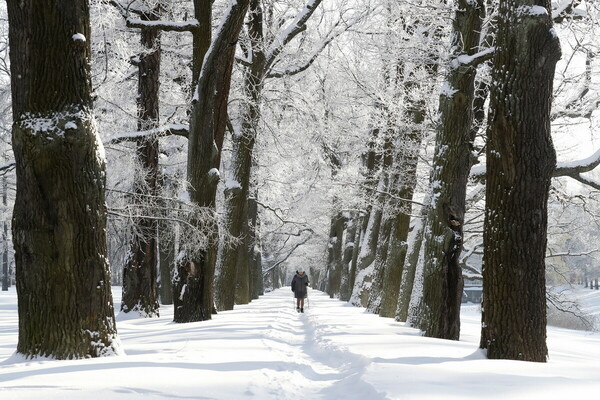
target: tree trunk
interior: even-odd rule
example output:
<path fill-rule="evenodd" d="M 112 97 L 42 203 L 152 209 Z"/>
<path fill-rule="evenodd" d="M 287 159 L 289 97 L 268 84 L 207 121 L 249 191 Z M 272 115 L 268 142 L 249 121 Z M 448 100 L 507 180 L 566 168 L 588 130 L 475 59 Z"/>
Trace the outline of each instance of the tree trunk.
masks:
<path fill-rule="evenodd" d="M 399 292 L 398 301 L 395 319 L 398 321 L 404 322 L 408 320 L 409 312 L 409 308 L 415 283 L 416 271 L 423 240 L 424 229 L 424 222 L 419 218 L 415 223 L 407 240 L 410 245 L 409 250 L 404 265 Z M 426 218 L 426 212 L 422 212 L 422 218 Z"/>
<path fill-rule="evenodd" d="M 447 339 L 458 340 L 460 332 L 460 308 L 463 285 L 462 273 L 459 263 L 459 258 L 462 247 L 462 227 L 464 222 L 466 187 L 472 161 L 471 151 L 473 144 L 472 129 L 475 67 L 461 63 L 460 56 L 474 54 L 478 48 L 482 21 L 485 14 L 483 0 L 472 1 L 459 0 L 453 24 L 453 44 L 454 52 L 439 103 L 440 119 L 437 130 L 436 147 L 430 181 L 433 193 L 425 230 L 428 234 L 425 240 L 425 266 L 423 288 L 423 293 L 416 322 L 418 328 L 424 331 L 426 336 Z"/>
<path fill-rule="evenodd" d="M 548 191 L 556 160 L 550 132 L 550 114 L 555 66 L 560 56 L 560 45 L 552 25 L 550 1 L 545 0 L 532 5 L 531 1 L 505 0 L 500 2 L 496 53 L 493 62 L 492 87 L 490 93 L 490 113 L 488 121 L 486 205 L 484 228 L 484 290 L 481 347 L 487 350 L 488 358 L 545 362 L 547 357 L 546 328 L 545 263 Z"/>
<path fill-rule="evenodd" d="M 354 256 L 356 247 L 355 243 L 356 243 L 359 221 L 359 217 L 356 213 L 352 213 L 346 224 L 345 242 L 343 247 L 342 272 L 339 298 L 343 301 L 347 301 L 350 299 L 352 286 L 352 269 Z"/>
<path fill-rule="evenodd" d="M 8 291 L 10 276 L 9 278 L 8 247 L 8 221 L 4 220 L 2 223 L 3 224 L 2 241 L 2 291 Z M 8 197 L 8 185 L 6 176 L 2 176 L 2 204 L 5 210 L 7 209 Z"/>
<path fill-rule="evenodd" d="M 245 239 L 248 233 L 248 199 L 252 162 L 252 157 L 260 114 L 260 107 L 265 69 L 265 64 L 262 9 L 258 0 L 251 0 L 251 10 L 248 25 L 248 32 L 250 37 L 252 53 L 252 65 L 245 71 L 244 82 L 244 90 L 247 100 L 244 104 L 241 119 L 241 132 L 235 132 L 232 137 L 232 175 L 225 184 L 226 220 L 226 225 L 230 235 L 240 241 L 236 244 L 232 243 L 223 247 L 221 263 L 217 280 L 217 307 L 221 310 L 232 310 L 236 296 L 239 303 L 246 303 L 250 301 L 248 288 L 249 270 Z"/>
<path fill-rule="evenodd" d="M 381 165 L 377 187 L 373 190 L 375 199 L 369 210 L 367 224 L 362 237 L 360 249 L 357 261 L 356 279 L 351 300 L 353 304 L 368 307 L 371 294 L 371 288 L 381 269 L 382 255 L 380 247 L 383 241 L 387 249 L 387 242 L 390 232 L 386 230 L 383 236 L 382 232 L 386 222 L 383 219 L 385 206 L 389 200 L 386 191 L 389 186 L 390 169 L 393 161 L 393 138 L 394 134 L 393 130 L 385 129 L 380 159 Z M 370 170 L 371 164 L 367 164 L 368 176 L 373 176 Z M 375 282 L 376 286 L 380 287 L 379 282 Z"/>
<path fill-rule="evenodd" d="M 187 249 L 185 256 L 180 258 L 174 282 L 177 290 L 175 294 L 175 322 L 189 322 L 210 319 L 213 308 L 214 291 L 213 284 L 218 245 L 218 235 L 216 227 L 215 203 L 222 149 L 227 117 L 227 105 L 236 46 L 238 38 L 250 0 L 238 0 L 230 2 L 230 8 L 226 10 L 216 36 L 205 56 L 195 95 L 191 117 L 188 147 L 188 175 L 190 199 L 196 206 L 210 210 L 213 214 L 209 221 L 202 219 L 192 220 L 198 230 L 206 232 L 208 236 L 208 244 L 203 248 Z"/>
<path fill-rule="evenodd" d="M 105 164 L 102 145 L 96 131 L 91 99 L 89 6 L 85 0 L 39 2 L 28 0 L 8 0 L 13 120 L 13 134 L 12 141 L 16 165 L 17 187 L 12 229 L 15 250 L 19 324 L 18 352 L 28 357 L 43 356 L 61 359 L 93 357 L 113 354 L 119 350 L 114 317 L 106 243 Z"/>
<path fill-rule="evenodd" d="M 326 292 L 329 294 L 330 298 L 338 298 L 340 294 L 341 279 L 341 275 L 343 263 L 342 257 L 343 255 L 343 236 L 346 219 L 342 213 L 338 212 L 335 217 L 331 219 L 328 247 L 327 280 L 327 287 Z"/>
<path fill-rule="evenodd" d="M 259 221 L 258 216 L 258 207 L 255 192 L 254 196 L 249 197 L 248 202 L 248 220 L 247 251 L 250 262 L 251 284 L 251 298 L 257 300 L 260 295 L 264 294 L 264 287 L 262 271 L 262 264 L 259 238 L 257 234 Z"/>
<path fill-rule="evenodd" d="M 157 137 L 152 136 L 137 140 L 137 148 L 136 152 L 140 170 L 134 185 L 135 200 L 145 216 L 133 218 L 133 232 L 129 255 L 123 270 L 123 290 L 121 310 L 126 313 L 133 311 L 144 317 L 159 316 L 158 288 L 157 283 L 158 253 L 158 224 L 156 219 L 152 218 L 153 208 L 143 206 L 152 202 L 158 191 L 158 166 L 159 144 Z M 157 29 L 141 29 L 141 44 L 144 50 L 139 58 L 138 73 L 138 130 L 143 131 L 158 127 L 159 123 L 159 84 L 161 53 L 160 41 L 161 31 Z M 142 20 L 152 21 L 159 19 L 160 4 L 151 12 L 142 14 Z"/>
<path fill-rule="evenodd" d="M 159 296 L 160 304 L 167 305 L 173 304 L 173 287 L 171 281 L 173 268 L 175 264 L 175 244 L 173 239 L 159 234 Z M 159 232 L 165 232 L 169 230 L 169 228 L 166 223 L 160 223 Z"/>

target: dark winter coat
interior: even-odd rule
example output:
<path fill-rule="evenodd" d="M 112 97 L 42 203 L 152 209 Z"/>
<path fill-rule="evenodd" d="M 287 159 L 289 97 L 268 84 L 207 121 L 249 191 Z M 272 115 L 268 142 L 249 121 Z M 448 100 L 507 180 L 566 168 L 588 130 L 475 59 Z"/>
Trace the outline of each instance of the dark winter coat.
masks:
<path fill-rule="evenodd" d="M 307 287 L 309 283 L 308 277 L 305 273 L 300 275 L 297 271 L 291 283 L 292 290 L 294 293 L 294 297 L 299 299 L 307 297 Z"/>

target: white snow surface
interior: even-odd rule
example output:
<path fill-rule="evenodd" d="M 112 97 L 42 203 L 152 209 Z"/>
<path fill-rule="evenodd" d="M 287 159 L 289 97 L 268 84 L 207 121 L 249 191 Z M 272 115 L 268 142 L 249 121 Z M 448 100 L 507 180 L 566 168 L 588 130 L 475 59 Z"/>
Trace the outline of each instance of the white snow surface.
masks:
<path fill-rule="evenodd" d="M 553 328 L 548 329 L 549 362 L 534 363 L 505 360 L 487 360 L 479 348 L 480 314 L 476 305 L 463 306 L 461 341 L 449 341 L 422 337 L 418 331 L 393 320 L 376 316 L 310 289 L 305 314 L 296 313 L 289 287 L 270 292 L 249 304 L 214 316 L 212 321 L 183 324 L 172 323 L 173 306 L 162 306 L 160 318 L 118 320 L 118 331 L 126 355 L 92 359 L 57 361 L 45 359 L 25 360 L 14 353 L 17 341 L 17 316 L 15 291 L 13 286 L 8 292 L 0 292 L 0 398 L 10 400 L 39 399 L 51 400 L 88 399 L 114 400 L 121 399 L 264 399 L 291 400 L 342 399 L 347 400 L 420 399 L 503 399 L 575 399 L 594 398 L 600 390 L 600 334 Z M 587 303 L 600 304 L 600 292 L 585 290 Z M 120 288 L 113 288 L 116 305 L 120 302 Z"/>

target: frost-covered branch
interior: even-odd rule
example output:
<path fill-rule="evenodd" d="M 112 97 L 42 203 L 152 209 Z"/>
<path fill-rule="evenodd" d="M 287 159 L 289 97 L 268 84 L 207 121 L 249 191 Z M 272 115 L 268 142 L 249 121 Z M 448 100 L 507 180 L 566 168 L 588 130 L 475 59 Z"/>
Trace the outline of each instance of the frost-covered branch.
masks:
<path fill-rule="evenodd" d="M 255 199 L 256 204 L 262 207 L 267 210 L 271 211 L 281 222 L 285 224 L 288 223 L 296 223 L 293 221 L 285 220 L 284 218 L 279 215 L 278 211 L 282 211 L 278 209 L 275 209 L 267 205 L 266 205 Z"/>
<path fill-rule="evenodd" d="M 269 78 L 277 78 L 287 76 L 295 75 L 304 71 L 310 67 L 331 42 L 357 24 L 367 14 L 362 14 L 351 21 L 345 23 L 344 28 L 336 31 L 336 28 L 340 26 L 343 21 L 340 19 L 332 28 L 330 32 L 325 39 L 310 58 L 305 63 L 288 67 L 284 69 L 270 72 L 267 76 Z"/>
<path fill-rule="evenodd" d="M 166 32 L 193 32 L 200 28 L 199 22 L 195 19 L 191 19 L 187 21 L 180 22 L 164 21 L 149 21 L 134 19 L 126 18 L 126 26 L 129 28 L 152 29 L 160 30 Z"/>
<path fill-rule="evenodd" d="M 576 17 L 581 17 L 586 15 L 586 11 L 577 9 L 575 8 L 583 2 L 580 0 L 563 0 L 558 3 L 555 9 L 552 10 L 552 18 L 555 23 L 562 23 L 567 16 Z"/>
<path fill-rule="evenodd" d="M 475 68 L 479 65 L 483 63 L 492 59 L 496 50 L 494 46 L 486 49 L 482 50 L 477 53 L 471 55 L 463 54 L 459 56 L 452 60 L 452 65 L 454 68 L 463 67 L 470 67 Z"/>
<path fill-rule="evenodd" d="M 597 150 L 594 154 L 584 159 L 574 161 L 557 163 L 556 169 L 554 170 L 553 177 L 569 177 L 578 181 L 595 189 L 600 190 L 600 182 L 582 175 L 582 173 L 589 172 L 593 170 L 600 165 L 600 150 Z M 477 181 L 485 181 L 486 165 L 477 165 L 471 168 L 470 179 Z"/>
<path fill-rule="evenodd" d="M 309 0 L 304 7 L 296 16 L 289 26 L 282 31 L 280 33 L 273 41 L 270 48 L 266 54 L 266 62 L 267 70 L 269 70 L 285 46 L 300 33 L 307 29 L 306 24 L 308 20 L 314 13 L 322 1 L 323 0 Z"/>
<path fill-rule="evenodd" d="M 128 141 L 132 141 L 153 136 L 161 137 L 174 135 L 177 136 L 188 137 L 189 129 L 187 125 L 177 124 L 173 124 L 144 131 L 131 132 L 114 135 L 105 140 L 103 144 L 115 144 Z"/>
<path fill-rule="evenodd" d="M 571 176 L 577 174 L 594 170 L 600 163 L 600 150 L 597 150 L 594 154 L 584 159 L 568 162 L 558 163 L 553 175 L 554 177 L 565 176 Z"/>
<path fill-rule="evenodd" d="M 312 232 L 311 230 L 311 234 L 302 241 L 296 244 L 288 253 L 284 258 L 266 269 L 265 268 L 262 272 L 263 276 L 265 275 L 272 270 L 276 268 L 286 261 L 293 253 L 297 248 L 303 245 L 309 241 L 312 237 Z"/>

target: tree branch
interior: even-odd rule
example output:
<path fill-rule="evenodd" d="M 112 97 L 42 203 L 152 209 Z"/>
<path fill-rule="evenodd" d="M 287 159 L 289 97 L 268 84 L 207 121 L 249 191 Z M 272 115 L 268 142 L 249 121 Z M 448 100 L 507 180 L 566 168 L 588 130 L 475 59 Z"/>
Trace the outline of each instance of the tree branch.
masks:
<path fill-rule="evenodd" d="M 188 137 L 189 133 L 189 129 L 187 125 L 173 124 L 153 129 L 144 131 L 124 133 L 118 134 L 110 137 L 104 141 L 104 144 L 116 144 L 129 141 L 133 141 L 151 136 L 161 137 L 174 135 L 177 136 Z"/>
<path fill-rule="evenodd" d="M 13 170 L 16 166 L 16 164 L 14 160 L 12 160 L 2 165 L 0 165 L 0 175 L 5 175 Z"/>
<path fill-rule="evenodd" d="M 262 271 L 264 277 L 267 273 L 276 268 L 287 260 L 293 253 L 297 248 L 303 245 L 307 242 L 312 238 L 312 230 L 310 235 L 301 242 L 297 243 L 288 253 L 283 259 L 277 262 L 270 267 Z"/>
<path fill-rule="evenodd" d="M 583 1 L 580 0 L 567 0 L 558 4 L 556 9 L 552 10 L 552 18 L 555 23 L 562 23 L 567 16 L 573 16 L 575 13 L 574 9 Z M 579 14 L 578 17 L 582 17 Z"/>
<path fill-rule="evenodd" d="M 166 32 L 172 31 L 177 32 L 193 32 L 199 29 L 200 26 L 198 21 L 194 19 L 187 21 L 181 22 L 159 21 L 148 21 L 126 18 L 126 26 L 129 28 L 152 29 L 159 30 Z"/>
<path fill-rule="evenodd" d="M 323 0 L 309 0 L 304 7 L 296 16 L 290 25 L 279 34 L 274 40 L 271 47 L 266 54 L 266 69 L 269 70 L 278 56 L 286 45 L 300 33 L 307 29 L 306 23 L 316 10 L 316 9 Z"/>
<path fill-rule="evenodd" d="M 461 67 L 470 67 L 475 68 L 479 65 L 493 58 L 495 51 L 495 47 L 490 47 L 472 55 L 463 54 L 457 57 L 452 60 L 452 67 L 456 68 Z"/>

